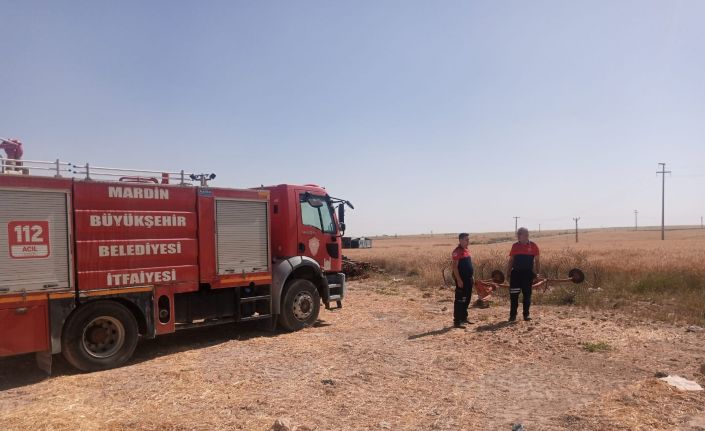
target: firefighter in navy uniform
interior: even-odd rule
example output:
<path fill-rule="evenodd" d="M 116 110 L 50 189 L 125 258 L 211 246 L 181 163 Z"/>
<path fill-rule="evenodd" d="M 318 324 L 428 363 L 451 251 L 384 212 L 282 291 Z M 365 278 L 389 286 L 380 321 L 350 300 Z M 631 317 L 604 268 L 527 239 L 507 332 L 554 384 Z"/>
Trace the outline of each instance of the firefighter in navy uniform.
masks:
<path fill-rule="evenodd" d="M 469 233 L 462 233 L 458 235 L 459 240 L 459 244 L 452 252 L 453 274 L 456 285 L 454 305 L 454 326 L 460 328 L 466 323 L 471 324 L 472 322 L 468 321 L 468 308 L 470 304 L 473 284 L 473 270 L 471 258 L 468 248 L 469 242 Z"/>
<path fill-rule="evenodd" d="M 517 316 L 519 296 L 521 292 L 523 305 L 523 317 L 525 321 L 531 321 L 530 311 L 532 288 L 533 281 L 536 277 L 540 270 L 539 248 L 535 243 L 529 240 L 529 232 L 527 228 L 522 227 L 517 230 L 517 235 L 518 241 L 512 245 L 507 271 L 510 276 L 510 311 L 509 322 L 515 322 Z"/>

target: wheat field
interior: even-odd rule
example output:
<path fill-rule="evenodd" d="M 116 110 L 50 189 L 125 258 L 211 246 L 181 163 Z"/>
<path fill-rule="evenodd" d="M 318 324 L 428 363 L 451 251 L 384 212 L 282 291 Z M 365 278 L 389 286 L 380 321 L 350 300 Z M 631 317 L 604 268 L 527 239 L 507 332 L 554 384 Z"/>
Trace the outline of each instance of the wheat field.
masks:
<path fill-rule="evenodd" d="M 532 234 L 532 239 L 540 246 L 542 259 L 542 272 L 551 277 L 565 277 L 569 268 L 580 267 L 587 276 L 586 284 L 561 286 L 552 289 L 548 294 L 537 296 L 536 301 L 559 304 L 619 308 L 664 321 L 705 324 L 705 229 L 684 229 L 666 231 L 666 241 L 660 240 L 660 230 L 595 229 L 579 233 L 579 243 L 575 242 L 574 234 L 568 231 Z M 347 249 L 345 255 L 353 259 L 368 261 L 382 268 L 391 276 L 402 277 L 424 289 L 437 289 L 443 286 L 442 270 L 451 262 L 449 256 L 457 241 L 454 234 L 376 237 L 371 249 Z M 505 270 L 507 257 L 513 239 L 510 233 L 471 234 L 471 250 L 476 276 L 486 278 L 493 269 Z"/>

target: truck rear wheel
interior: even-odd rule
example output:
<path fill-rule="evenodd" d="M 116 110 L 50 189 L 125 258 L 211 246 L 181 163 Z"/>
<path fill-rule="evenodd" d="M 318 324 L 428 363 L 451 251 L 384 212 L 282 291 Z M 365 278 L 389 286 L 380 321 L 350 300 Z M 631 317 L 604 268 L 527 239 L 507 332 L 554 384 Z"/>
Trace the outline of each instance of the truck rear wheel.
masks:
<path fill-rule="evenodd" d="M 70 364 L 82 371 L 97 371 L 117 367 L 125 363 L 132 355 L 138 342 L 138 326 L 135 318 L 127 308 L 117 302 L 109 301 L 100 301 L 89 303 L 78 309 L 76 313 L 70 317 L 63 331 L 62 344 L 62 354 Z"/>
<path fill-rule="evenodd" d="M 317 321 L 320 309 L 320 296 L 315 286 L 311 281 L 304 279 L 296 279 L 286 284 L 281 306 L 281 312 L 279 318 L 280 325 L 287 331 L 294 331 L 311 326 Z"/>

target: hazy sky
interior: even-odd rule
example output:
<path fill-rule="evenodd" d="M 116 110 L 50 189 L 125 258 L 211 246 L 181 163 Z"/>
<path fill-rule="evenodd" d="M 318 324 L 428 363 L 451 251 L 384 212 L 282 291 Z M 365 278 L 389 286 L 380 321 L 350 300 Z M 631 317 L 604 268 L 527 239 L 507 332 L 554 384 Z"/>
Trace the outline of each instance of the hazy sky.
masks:
<path fill-rule="evenodd" d="M 23 138 L 28 159 L 63 159 L 100 165 L 216 172 L 218 186 L 246 187 L 279 182 L 324 184 L 332 195 L 351 199 L 357 208 L 347 218 L 350 234 L 364 234 L 510 230 L 516 214 L 528 228 L 569 228 L 576 214 L 584 227 L 633 225 L 633 209 L 639 209 L 641 224 L 660 224 L 660 182 L 657 163 L 665 161 L 674 174 L 667 178 L 667 224 L 697 224 L 705 208 L 705 1 L 244 1 L 0 1 L 0 136 Z"/>

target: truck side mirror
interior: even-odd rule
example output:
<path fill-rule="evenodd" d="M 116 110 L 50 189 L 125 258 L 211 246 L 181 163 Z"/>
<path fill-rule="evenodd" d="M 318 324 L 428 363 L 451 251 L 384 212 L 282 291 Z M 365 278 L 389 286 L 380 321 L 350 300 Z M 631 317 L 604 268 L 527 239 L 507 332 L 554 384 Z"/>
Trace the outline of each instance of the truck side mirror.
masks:
<path fill-rule="evenodd" d="M 338 221 L 341 225 L 341 230 L 345 230 L 342 228 L 342 224 L 343 226 L 345 222 L 345 205 L 346 204 L 342 203 L 338 205 Z"/>

